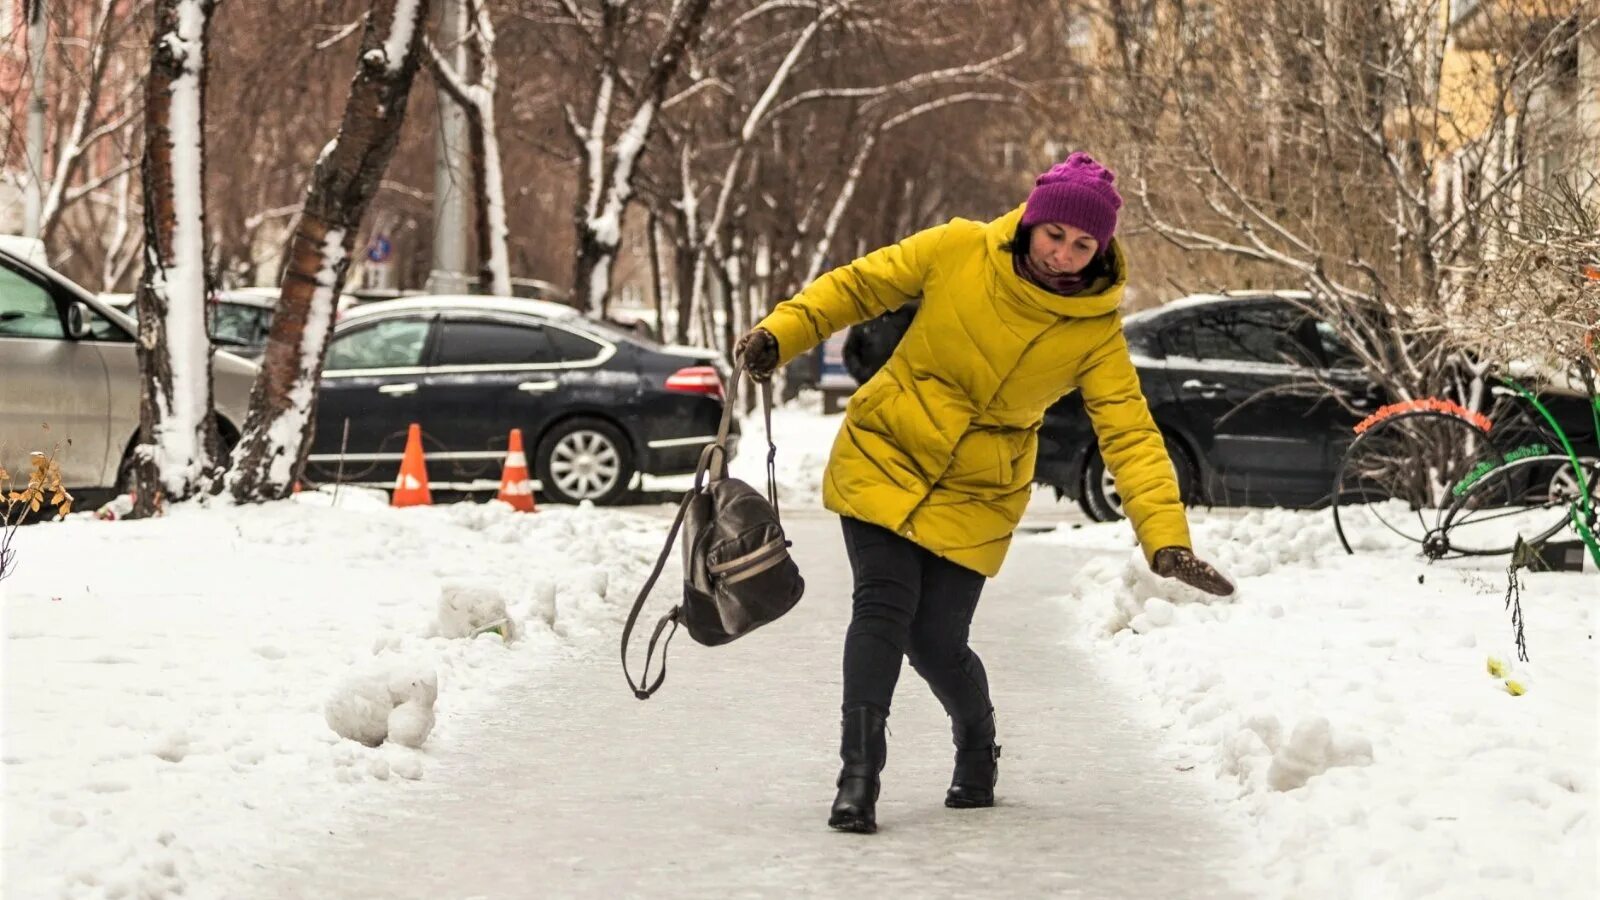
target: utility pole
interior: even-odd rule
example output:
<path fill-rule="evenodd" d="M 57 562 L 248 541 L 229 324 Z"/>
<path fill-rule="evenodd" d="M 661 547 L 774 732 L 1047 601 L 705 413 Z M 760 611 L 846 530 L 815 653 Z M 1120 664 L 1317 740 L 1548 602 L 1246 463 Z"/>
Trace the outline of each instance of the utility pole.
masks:
<path fill-rule="evenodd" d="M 467 251 L 467 203 L 470 195 L 469 136 L 466 112 L 441 88 L 436 92 L 440 123 L 436 133 L 435 181 L 433 207 L 433 258 L 427 288 L 430 293 L 467 293 L 469 286 Z M 446 0 L 442 4 L 442 18 L 438 34 L 438 47 L 457 72 L 467 73 L 468 62 L 464 38 L 469 27 L 467 0 Z"/>
<path fill-rule="evenodd" d="M 43 201 L 45 191 L 44 172 L 45 119 L 46 111 L 45 81 L 47 26 L 43 0 L 31 0 L 24 9 L 28 19 L 28 47 L 31 75 L 31 86 L 26 135 L 27 184 L 25 189 L 23 234 L 31 238 L 38 238 L 41 232 Z"/>

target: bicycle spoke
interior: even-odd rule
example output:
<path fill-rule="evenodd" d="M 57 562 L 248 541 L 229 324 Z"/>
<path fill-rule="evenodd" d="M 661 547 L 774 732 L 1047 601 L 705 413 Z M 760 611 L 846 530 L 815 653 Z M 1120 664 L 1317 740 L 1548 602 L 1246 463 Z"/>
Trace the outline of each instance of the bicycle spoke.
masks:
<path fill-rule="evenodd" d="M 1566 505 L 1565 501 L 1552 501 L 1536 506 L 1518 507 L 1490 515 L 1474 518 L 1466 518 L 1453 522 L 1452 528 L 1470 524 L 1480 524 L 1516 516 L 1543 511 Z"/>

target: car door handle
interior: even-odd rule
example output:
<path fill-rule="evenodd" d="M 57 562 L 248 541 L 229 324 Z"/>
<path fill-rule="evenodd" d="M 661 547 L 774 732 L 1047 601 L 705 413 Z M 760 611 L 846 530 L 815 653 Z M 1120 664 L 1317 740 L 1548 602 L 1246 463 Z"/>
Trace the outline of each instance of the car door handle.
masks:
<path fill-rule="evenodd" d="M 520 391 L 530 393 L 538 393 L 551 391 L 557 389 L 559 385 L 558 380 L 545 380 L 547 381 L 529 382 L 522 382 L 516 387 Z"/>
<path fill-rule="evenodd" d="M 378 388 L 379 393 L 392 396 L 405 396 L 415 393 L 418 389 L 418 385 L 414 383 L 405 383 L 403 384 L 393 384 L 383 385 Z"/>
<path fill-rule="evenodd" d="M 1214 382 L 1203 382 L 1197 379 L 1188 379 L 1181 383 L 1181 388 L 1186 391 L 1199 392 L 1204 396 L 1211 397 L 1226 391 L 1226 385 Z"/>

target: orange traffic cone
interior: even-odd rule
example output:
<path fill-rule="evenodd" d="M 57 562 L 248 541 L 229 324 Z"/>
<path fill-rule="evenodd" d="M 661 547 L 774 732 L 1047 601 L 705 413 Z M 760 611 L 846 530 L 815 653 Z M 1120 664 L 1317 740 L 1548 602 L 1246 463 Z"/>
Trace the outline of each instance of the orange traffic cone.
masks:
<path fill-rule="evenodd" d="M 409 428 L 406 446 L 392 497 L 392 507 L 405 507 L 432 504 L 422 445 L 420 424 L 412 423 Z"/>
<path fill-rule="evenodd" d="M 504 465 L 502 479 L 497 499 L 507 503 L 517 510 L 527 512 L 537 511 L 523 447 L 521 431 L 515 428 L 510 431 L 508 453 Z"/>

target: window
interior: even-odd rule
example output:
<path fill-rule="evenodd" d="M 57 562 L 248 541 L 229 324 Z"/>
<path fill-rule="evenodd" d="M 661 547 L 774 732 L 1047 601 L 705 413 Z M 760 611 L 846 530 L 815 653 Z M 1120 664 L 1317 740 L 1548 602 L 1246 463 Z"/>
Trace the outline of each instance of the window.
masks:
<path fill-rule="evenodd" d="M 132 336 L 120 326 L 85 304 L 86 313 L 85 320 L 89 333 L 88 340 L 127 343 L 133 340 Z"/>
<path fill-rule="evenodd" d="M 1303 318 L 1301 313 L 1289 307 L 1257 306 L 1222 310 L 1203 314 L 1163 333 L 1161 342 L 1169 355 L 1212 361 L 1283 364 L 1315 366 L 1316 362 L 1298 336 Z"/>
<path fill-rule="evenodd" d="M 10 337 L 52 339 L 66 339 L 66 334 L 56 302 L 45 288 L 9 269 L 0 268 L 0 337 Z"/>
<path fill-rule="evenodd" d="M 548 327 L 544 329 L 552 345 L 556 361 L 564 362 L 577 362 L 591 360 L 600 355 L 602 349 L 600 345 L 587 338 L 561 328 Z"/>
<path fill-rule="evenodd" d="M 487 365 L 509 366 L 552 363 L 560 360 L 544 328 L 489 321 L 455 320 L 443 322 L 435 366 Z"/>
<path fill-rule="evenodd" d="M 1346 369 L 1361 368 L 1361 363 L 1356 354 L 1329 323 L 1322 321 L 1316 321 L 1315 326 L 1324 359 L 1328 367 Z"/>
<path fill-rule="evenodd" d="M 222 345 L 251 347 L 266 343 L 274 310 L 269 307 L 263 307 L 219 301 L 210 304 L 210 332 L 213 340 Z"/>
<path fill-rule="evenodd" d="M 419 367 L 430 324 L 429 320 L 420 318 L 398 318 L 379 322 L 369 327 L 343 334 L 336 338 L 330 346 L 325 369 L 329 371 Z"/>

